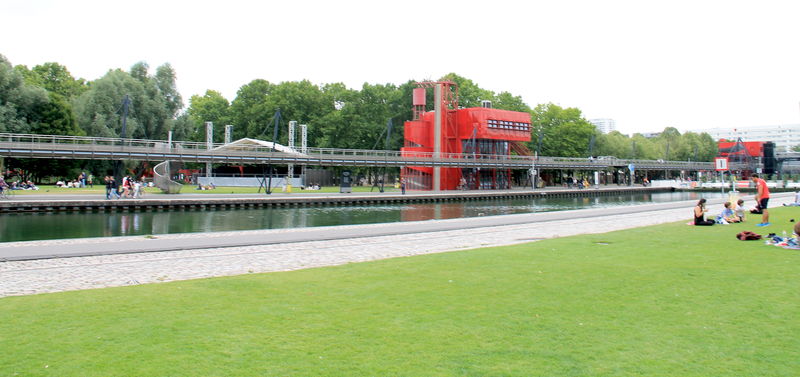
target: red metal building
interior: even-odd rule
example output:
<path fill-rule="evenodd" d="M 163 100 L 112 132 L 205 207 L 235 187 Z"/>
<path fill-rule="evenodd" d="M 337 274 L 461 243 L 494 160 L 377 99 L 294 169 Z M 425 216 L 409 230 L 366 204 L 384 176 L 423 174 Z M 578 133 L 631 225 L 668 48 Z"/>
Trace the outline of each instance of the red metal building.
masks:
<path fill-rule="evenodd" d="M 764 146 L 765 142 L 756 141 L 754 142 L 737 142 L 719 141 L 718 146 L 719 156 L 724 157 L 744 156 L 751 157 L 764 157 Z"/>
<path fill-rule="evenodd" d="M 494 109 L 485 100 L 484 107 L 472 108 L 458 108 L 457 97 L 457 86 L 451 82 L 422 82 L 413 92 L 414 119 L 406 122 L 404 128 L 405 146 L 401 149 L 403 156 L 432 156 L 468 158 L 481 158 L 491 155 L 510 155 L 512 150 L 519 154 L 531 154 L 521 142 L 531 141 L 531 117 L 529 113 Z M 507 169 L 489 169 L 422 167 L 405 167 L 401 173 L 406 182 L 407 188 L 413 190 L 453 190 L 465 186 L 470 189 L 510 189 L 511 171 Z M 434 111 L 425 111 L 427 88 L 434 88 Z"/>

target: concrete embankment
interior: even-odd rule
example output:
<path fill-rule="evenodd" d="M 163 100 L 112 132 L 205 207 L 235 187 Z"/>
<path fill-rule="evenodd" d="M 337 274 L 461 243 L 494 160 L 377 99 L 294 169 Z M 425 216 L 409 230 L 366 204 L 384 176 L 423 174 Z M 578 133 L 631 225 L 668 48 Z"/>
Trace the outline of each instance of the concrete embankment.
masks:
<path fill-rule="evenodd" d="M 669 192 L 674 190 L 669 187 L 645 187 L 606 186 L 596 189 L 495 190 L 456 191 L 436 192 L 410 192 L 405 195 L 398 193 L 355 193 L 343 194 L 320 193 L 274 194 L 268 196 L 264 194 L 183 194 L 175 195 L 149 194 L 145 199 L 130 199 L 108 200 L 75 195 L 20 195 L 12 200 L 0 201 L 0 213 L 95 211 L 139 211 L 197 209 L 222 209 L 301 206 L 331 206 L 402 203 L 425 203 L 525 198 L 590 197 L 615 195 L 645 192 Z"/>

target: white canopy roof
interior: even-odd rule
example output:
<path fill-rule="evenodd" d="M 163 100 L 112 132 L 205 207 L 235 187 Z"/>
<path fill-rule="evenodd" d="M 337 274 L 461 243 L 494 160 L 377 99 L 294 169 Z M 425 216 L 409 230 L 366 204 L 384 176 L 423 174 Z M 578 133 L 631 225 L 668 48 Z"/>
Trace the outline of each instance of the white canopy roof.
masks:
<path fill-rule="evenodd" d="M 262 140 L 246 138 L 243 138 L 215 148 L 213 150 L 238 150 L 249 149 L 255 147 L 264 147 L 272 149 L 276 151 L 290 154 L 303 155 L 292 148 L 276 143 Z"/>

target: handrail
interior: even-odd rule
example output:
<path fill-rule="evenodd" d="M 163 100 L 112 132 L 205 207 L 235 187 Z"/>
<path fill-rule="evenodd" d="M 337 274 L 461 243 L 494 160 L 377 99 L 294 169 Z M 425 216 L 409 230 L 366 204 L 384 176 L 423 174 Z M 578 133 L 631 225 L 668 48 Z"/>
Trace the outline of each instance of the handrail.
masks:
<path fill-rule="evenodd" d="M 314 158 L 325 157 L 349 160 L 369 158 L 398 161 L 432 161 L 443 162 L 457 160 L 480 162 L 500 161 L 512 164 L 534 163 L 543 166 L 560 163 L 603 166 L 626 166 L 630 164 L 649 166 L 657 165 L 675 167 L 698 168 L 711 168 L 712 162 L 673 161 L 607 158 L 600 159 L 550 156 L 539 156 L 535 161 L 533 156 L 461 153 L 439 153 L 439 157 L 434 157 L 434 153 L 426 151 L 404 151 L 326 148 L 309 147 L 307 154 L 296 153 L 298 157 Z M 141 148 L 161 151 L 170 150 L 167 140 L 136 139 L 103 137 L 0 133 L 0 142 L 31 144 L 70 145 L 91 145 L 93 149 L 108 147 L 120 147 Z M 256 154 L 290 156 L 294 155 L 278 152 L 272 148 L 261 146 L 238 146 L 234 149 L 224 150 L 210 150 L 205 142 L 173 141 L 173 146 L 179 146 L 182 153 L 202 152 L 211 155 L 233 155 Z M 225 144 L 215 143 L 212 148 L 218 148 Z"/>

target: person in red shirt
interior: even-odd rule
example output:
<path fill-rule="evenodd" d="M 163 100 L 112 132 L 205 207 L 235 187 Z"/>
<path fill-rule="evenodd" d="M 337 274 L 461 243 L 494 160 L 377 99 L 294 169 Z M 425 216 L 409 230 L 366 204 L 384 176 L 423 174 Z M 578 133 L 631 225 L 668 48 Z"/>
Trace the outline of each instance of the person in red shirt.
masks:
<path fill-rule="evenodd" d="M 757 192 L 755 198 L 757 203 L 759 203 L 759 206 L 762 210 L 762 222 L 755 225 L 761 227 L 770 225 L 769 220 L 769 214 L 767 209 L 768 203 L 770 196 L 769 190 L 765 181 L 756 174 L 751 175 L 751 180 L 756 184 Z"/>

